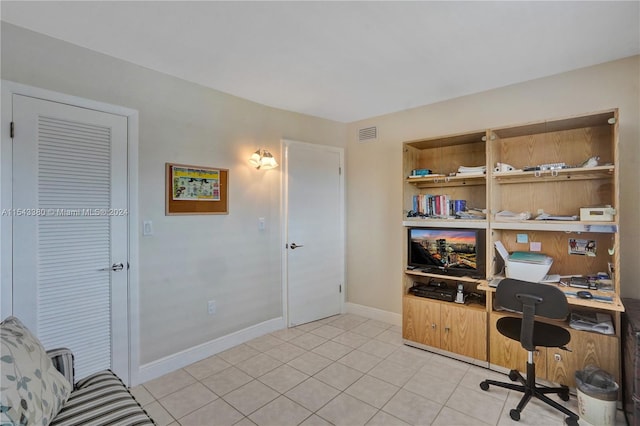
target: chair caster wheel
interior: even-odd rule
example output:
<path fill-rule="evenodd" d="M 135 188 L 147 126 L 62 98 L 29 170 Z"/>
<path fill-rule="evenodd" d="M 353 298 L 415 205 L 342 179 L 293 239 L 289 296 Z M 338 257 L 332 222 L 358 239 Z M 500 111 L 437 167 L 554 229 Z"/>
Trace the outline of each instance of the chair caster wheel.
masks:
<path fill-rule="evenodd" d="M 484 391 L 488 391 L 489 387 L 489 384 L 485 381 L 484 381 L 480 383 L 480 388 Z"/>
<path fill-rule="evenodd" d="M 579 426 L 578 419 L 573 417 L 567 417 L 565 420 L 566 425 L 569 426 Z"/>
<path fill-rule="evenodd" d="M 558 395 L 562 401 L 569 401 L 570 397 L 569 393 L 569 389 L 566 385 L 562 385 L 563 392 L 559 393 Z"/>
<path fill-rule="evenodd" d="M 517 371 L 515 370 L 511 370 L 508 375 L 509 379 L 512 381 L 517 381 L 519 376 Z"/>
<path fill-rule="evenodd" d="M 519 421 L 520 419 L 520 413 L 519 411 L 515 409 L 511 409 L 509 414 L 510 414 L 511 419 L 515 421 Z"/>

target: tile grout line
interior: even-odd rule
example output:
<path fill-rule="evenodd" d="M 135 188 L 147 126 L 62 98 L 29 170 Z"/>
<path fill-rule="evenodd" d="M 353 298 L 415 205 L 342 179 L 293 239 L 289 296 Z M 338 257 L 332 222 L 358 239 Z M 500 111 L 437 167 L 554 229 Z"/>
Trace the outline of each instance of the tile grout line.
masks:
<path fill-rule="evenodd" d="M 158 398 L 143 384 L 141 386 L 153 399 L 145 404 L 145 407 L 156 402 L 161 409 L 176 423 L 218 400 L 227 404 L 241 416 L 240 422 L 254 422 L 249 417 L 282 397 L 291 403 L 301 407 L 311 413 L 299 422 L 304 423 L 314 415 L 331 424 L 329 420 L 318 413 L 338 398 L 345 397 L 351 398 L 375 410 L 365 423 L 369 422 L 381 414 L 406 422 L 392 413 L 385 411 L 385 407 L 403 390 L 421 399 L 425 399 L 439 406 L 437 411 L 433 416 L 433 422 L 448 408 L 467 418 L 483 421 L 475 416 L 448 405 L 459 388 L 476 391 L 463 382 L 466 375 L 474 372 L 469 368 L 474 365 L 458 361 L 466 366 L 447 397 L 442 403 L 405 388 L 416 374 L 422 371 L 429 376 L 431 373 L 422 369 L 430 362 L 420 362 L 420 367 L 410 366 L 411 357 L 433 358 L 441 355 L 413 348 L 407 351 L 406 365 L 400 362 L 400 351 L 411 347 L 403 344 L 402 338 L 396 338 L 389 332 L 401 337 L 401 327 L 390 325 L 380 327 L 381 322 L 364 319 L 356 323 L 343 320 L 347 316 L 339 315 L 331 320 L 325 319 L 316 326 L 303 325 L 286 330 L 296 330 L 301 332 L 286 340 L 277 336 L 283 329 L 267 334 L 250 341 L 212 356 L 217 357 L 229 365 L 199 378 L 187 370 L 188 366 L 181 369 L 194 381 Z M 176 418 L 160 401 L 195 384 L 200 384 L 217 398 Z M 224 397 L 253 382 L 265 386 L 275 392 L 276 396 L 245 415 Z M 312 378 L 338 393 L 313 410 L 287 396 L 289 392 Z M 364 400 L 359 395 L 346 392 L 365 377 L 373 379 L 396 388 L 385 400 L 379 408 Z M 250 381 L 233 388 L 220 395 L 203 382 L 213 376 L 228 370 L 233 367 L 250 377 Z M 307 377 L 282 392 L 259 379 L 285 365 Z M 320 379 L 317 375 L 333 366 L 343 367 L 356 372 L 360 376 L 341 389 Z M 410 377 L 400 385 L 370 374 L 384 362 L 391 363 L 399 368 L 413 371 Z M 250 360 L 263 354 L 280 364 L 263 372 L 250 374 L 237 365 L 245 362 L 250 365 Z M 290 363 L 308 354 L 320 357 L 328 363 L 311 375 Z M 302 351 L 299 355 L 285 362 L 266 352 L 288 344 Z M 244 345 L 256 352 L 249 357 L 233 363 L 219 355 Z M 349 356 L 353 357 L 356 350 L 376 359 L 372 365 L 354 363 L 352 359 L 342 361 Z M 308 348 L 297 345 L 294 340 L 308 335 L 325 340 L 321 343 Z M 505 410 L 511 392 L 507 391 L 505 398 L 495 397 L 502 405 L 500 413 L 495 424 L 499 424 L 504 417 Z M 355 339 L 364 343 L 348 345 L 335 340 L 347 333 L 352 333 Z M 316 350 L 325 345 L 326 352 Z M 327 325 L 333 329 L 319 330 Z M 331 323 L 341 321 L 339 327 Z M 273 386 L 278 379 L 274 378 Z M 392 358 L 395 353 L 398 358 Z M 341 331 L 334 335 L 336 330 Z"/>

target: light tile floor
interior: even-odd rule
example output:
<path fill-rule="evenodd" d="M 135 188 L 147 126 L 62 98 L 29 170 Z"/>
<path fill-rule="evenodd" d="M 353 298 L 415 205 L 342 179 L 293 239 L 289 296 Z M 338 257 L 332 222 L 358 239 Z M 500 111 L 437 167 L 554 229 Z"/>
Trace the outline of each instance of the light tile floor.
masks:
<path fill-rule="evenodd" d="M 533 399 L 523 412 L 519 423 L 510 420 L 509 410 L 517 405 L 521 394 L 493 387 L 487 393 L 479 388 L 479 383 L 486 378 L 509 381 L 505 375 L 402 344 L 400 327 L 350 314 L 344 314 L 265 335 L 132 389 L 133 394 L 160 426 L 251 425 L 265 426 L 368 425 L 564 425 L 564 415 Z M 577 399 L 572 395 L 567 407 L 577 413 Z M 616 425 L 626 425 L 622 412 L 618 411 Z"/>

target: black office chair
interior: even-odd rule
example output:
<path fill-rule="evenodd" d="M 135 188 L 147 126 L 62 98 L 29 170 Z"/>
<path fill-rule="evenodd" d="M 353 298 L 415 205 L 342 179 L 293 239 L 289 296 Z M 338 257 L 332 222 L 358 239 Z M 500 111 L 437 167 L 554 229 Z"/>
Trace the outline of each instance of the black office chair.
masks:
<path fill-rule="evenodd" d="M 565 422 L 568 426 L 578 425 L 578 416 L 574 413 L 550 398 L 546 394 L 558 394 L 563 401 L 569 401 L 569 388 L 564 385 L 557 387 L 537 386 L 535 380 L 535 366 L 533 358 L 536 347 L 558 347 L 566 350 L 565 346 L 570 340 L 570 334 L 565 328 L 535 320 L 535 316 L 544 317 L 552 319 L 565 319 L 569 313 L 567 300 L 565 294 L 555 286 L 507 278 L 502 280 L 497 287 L 495 298 L 496 306 L 511 311 L 521 313 L 523 317 L 515 317 L 507 316 L 499 319 L 496 326 L 498 331 L 503 335 L 513 340 L 519 341 L 524 349 L 528 350 L 526 380 L 518 370 L 511 370 L 508 377 L 513 381 L 517 381 L 522 384 L 507 383 L 491 380 L 486 380 L 480 383 L 481 390 L 487 391 L 491 385 L 525 393 L 516 408 L 510 410 L 510 417 L 516 421 L 520 421 L 520 414 L 532 397 L 537 398 L 567 415 Z"/>

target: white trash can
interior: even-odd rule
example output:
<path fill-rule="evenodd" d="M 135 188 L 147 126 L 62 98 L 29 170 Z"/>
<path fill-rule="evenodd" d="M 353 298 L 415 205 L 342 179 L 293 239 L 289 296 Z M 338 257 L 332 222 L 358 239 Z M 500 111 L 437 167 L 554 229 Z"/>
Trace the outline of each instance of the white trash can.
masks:
<path fill-rule="evenodd" d="M 610 374 L 592 365 L 587 365 L 583 371 L 576 371 L 575 375 L 577 387 L 577 393 L 579 412 L 580 418 L 593 425 L 604 426 L 615 426 L 616 412 L 618 396 L 618 385 Z"/>

